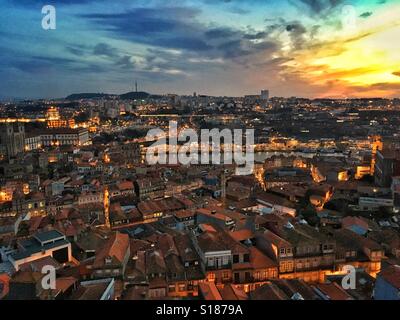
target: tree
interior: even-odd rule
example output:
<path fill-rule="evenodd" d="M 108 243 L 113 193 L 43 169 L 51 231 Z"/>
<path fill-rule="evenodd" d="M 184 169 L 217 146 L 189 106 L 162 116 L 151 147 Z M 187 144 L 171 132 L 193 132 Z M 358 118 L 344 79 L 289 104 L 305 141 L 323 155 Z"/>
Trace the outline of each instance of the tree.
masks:
<path fill-rule="evenodd" d="M 309 225 L 313 226 L 317 226 L 319 223 L 319 217 L 317 212 L 313 206 L 311 205 L 310 205 L 305 208 L 305 209 L 301 211 L 301 216 L 307 221 Z"/>
<path fill-rule="evenodd" d="M 76 116 L 74 118 L 75 122 L 79 123 L 83 123 L 88 121 L 90 117 L 90 116 L 88 112 L 81 112 Z"/>

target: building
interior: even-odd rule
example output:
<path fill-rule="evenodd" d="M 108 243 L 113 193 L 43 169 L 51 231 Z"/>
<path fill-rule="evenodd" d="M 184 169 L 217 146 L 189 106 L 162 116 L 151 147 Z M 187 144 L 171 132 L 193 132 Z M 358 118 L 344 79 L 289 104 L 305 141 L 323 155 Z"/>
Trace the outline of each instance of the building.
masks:
<path fill-rule="evenodd" d="M 387 149 L 381 150 L 383 151 L 378 150 L 376 154 L 375 173 L 374 171 L 375 183 L 382 187 L 391 187 L 392 177 L 400 175 L 400 152 L 397 150 Z"/>
<path fill-rule="evenodd" d="M 317 231 L 313 228 L 307 225 L 299 224 L 293 225 L 288 221 L 284 226 L 276 228 L 276 232 L 267 231 L 263 234 L 257 237 L 257 247 L 275 261 L 279 264 L 280 278 L 300 278 L 307 282 L 312 281 L 323 281 L 324 273 L 334 270 L 335 262 L 335 253 L 336 247 L 335 240 Z"/>
<path fill-rule="evenodd" d="M 25 146 L 25 129 L 23 124 L 18 122 L 13 123 L 0 123 L 0 159 L 7 159 L 15 157 L 19 153 L 24 152 Z"/>
<path fill-rule="evenodd" d="M 39 216 L 43 216 L 47 215 L 46 203 L 46 199 L 44 194 L 40 192 L 32 192 L 26 195 L 19 192 L 14 192 L 13 197 L 13 210 L 19 214 L 28 214 L 32 217 Z"/>
<path fill-rule="evenodd" d="M 8 260 L 17 272 L 19 270 L 21 265 L 32 262 L 45 257 L 50 256 L 60 263 L 68 262 L 72 260 L 72 253 L 71 244 L 62 233 L 56 230 L 49 230 L 51 231 L 39 232 L 27 239 L 21 240 L 18 243 L 18 249 L 12 252 L 7 256 Z"/>
<path fill-rule="evenodd" d="M 96 255 L 94 262 L 92 266 L 93 274 L 94 279 L 95 278 L 123 277 L 130 255 L 130 250 L 129 235 L 116 232 L 109 239 L 104 246 Z"/>
<path fill-rule="evenodd" d="M 35 300 L 39 299 L 39 297 L 43 290 L 41 285 L 41 281 L 44 275 L 40 272 L 26 271 L 20 271 L 14 274 L 9 283 L 9 292 L 6 299 L 11 300 Z"/>
<path fill-rule="evenodd" d="M 100 279 L 81 282 L 79 286 L 76 291 L 72 294 L 71 299 L 76 300 L 114 300 L 115 292 L 115 282 L 114 278 L 108 278 L 104 279 Z"/>
<path fill-rule="evenodd" d="M 50 128 L 55 128 L 70 127 L 70 128 L 74 127 L 75 123 L 74 119 L 62 119 L 59 113 L 59 109 L 57 107 L 51 106 L 47 111 L 46 115 L 46 119 L 47 127 Z"/>
<path fill-rule="evenodd" d="M 141 179 L 137 179 L 134 183 L 135 191 L 140 200 L 150 199 L 154 199 L 163 198 L 165 194 L 165 188 L 166 190 L 165 182 L 160 178 L 139 178 Z"/>
<path fill-rule="evenodd" d="M 24 144 L 25 151 L 31 151 L 40 149 L 42 145 L 41 144 L 41 137 L 39 134 L 31 133 L 27 133 L 25 136 L 25 140 Z"/>
<path fill-rule="evenodd" d="M 375 285 L 374 294 L 374 300 L 400 300 L 400 265 L 393 265 L 382 271 L 378 274 Z"/>
<path fill-rule="evenodd" d="M 43 147 L 56 146 L 67 146 L 65 145 L 81 146 L 85 145 L 90 141 L 89 137 L 88 130 L 83 128 L 79 129 L 63 128 L 52 128 L 40 133 L 41 140 L 41 144 Z"/>
<path fill-rule="evenodd" d="M 370 210 L 379 209 L 380 207 L 384 207 L 393 208 L 394 204 L 394 200 L 390 194 L 388 195 L 381 195 L 377 194 L 376 196 L 363 196 L 359 197 L 359 201 L 358 205 L 361 210 Z"/>
<path fill-rule="evenodd" d="M 381 262 L 384 257 L 384 249 L 382 246 L 371 239 L 364 237 L 348 229 L 341 229 L 334 232 L 333 237 L 336 242 L 335 263 L 336 270 L 341 270 L 346 265 L 351 265 L 356 268 L 362 268 L 371 275 L 374 276 L 381 270 Z"/>
<path fill-rule="evenodd" d="M 269 100 L 269 90 L 261 90 L 261 100 Z"/>

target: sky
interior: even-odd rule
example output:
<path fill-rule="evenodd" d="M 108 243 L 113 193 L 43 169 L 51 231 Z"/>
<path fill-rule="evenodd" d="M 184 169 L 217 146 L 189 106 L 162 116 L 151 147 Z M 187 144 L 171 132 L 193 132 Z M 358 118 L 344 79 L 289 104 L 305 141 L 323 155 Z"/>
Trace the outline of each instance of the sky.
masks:
<path fill-rule="evenodd" d="M 90 92 L 123 93 L 134 90 L 134 82 L 138 82 L 139 90 L 157 94 L 175 93 L 180 94 L 205 94 L 221 96 L 241 96 L 247 94 L 258 94 L 263 89 L 269 89 L 272 96 L 321 98 L 400 97 L 400 0 L 163 0 L 0 0 L 1 19 L 0 24 L 0 97 L 49 98 L 61 98 L 73 93 Z M 42 7 L 49 4 L 56 8 L 56 30 L 42 29 Z"/>

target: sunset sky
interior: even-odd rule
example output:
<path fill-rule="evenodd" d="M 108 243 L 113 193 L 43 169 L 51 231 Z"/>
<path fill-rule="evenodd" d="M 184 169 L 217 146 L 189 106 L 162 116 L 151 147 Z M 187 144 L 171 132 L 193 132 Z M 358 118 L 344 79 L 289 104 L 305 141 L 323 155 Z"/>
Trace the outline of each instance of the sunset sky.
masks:
<path fill-rule="evenodd" d="M 0 97 L 62 97 L 72 93 L 85 92 L 121 93 L 133 90 L 135 79 L 139 84 L 139 89 L 152 93 L 204 94 L 238 96 L 246 94 L 257 94 L 262 89 L 269 89 L 273 96 L 330 97 L 400 97 L 400 0 L 173 0 L 46 0 L 0 0 L 1 17 L 0 24 Z M 57 9 L 57 30 L 43 30 L 41 7 L 52 3 Z"/>

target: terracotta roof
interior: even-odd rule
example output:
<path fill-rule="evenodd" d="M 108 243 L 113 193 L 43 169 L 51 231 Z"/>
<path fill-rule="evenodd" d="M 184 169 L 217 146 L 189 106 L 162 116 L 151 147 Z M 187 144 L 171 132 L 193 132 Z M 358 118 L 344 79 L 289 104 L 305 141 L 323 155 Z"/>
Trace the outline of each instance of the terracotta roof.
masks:
<path fill-rule="evenodd" d="M 387 282 L 397 289 L 400 290 L 400 266 L 398 265 L 394 265 L 387 268 L 379 273 L 379 277 L 381 277 L 387 281 L 385 282 Z"/>
<path fill-rule="evenodd" d="M 272 260 L 261 252 L 260 250 L 255 247 L 251 247 L 250 250 L 250 260 L 251 264 L 254 269 L 277 268 L 277 264 Z"/>
<path fill-rule="evenodd" d="M 26 271 L 19 271 L 15 274 L 14 274 L 10 282 L 23 283 L 37 283 L 43 276 L 44 275 L 40 272 Z"/>
<path fill-rule="evenodd" d="M 182 234 L 178 235 L 174 238 L 176 247 L 177 247 L 180 256 L 183 262 L 199 260 L 198 254 L 197 253 L 193 246 L 192 242 L 189 235 L 187 234 Z"/>
<path fill-rule="evenodd" d="M 213 282 L 206 282 L 202 283 L 199 283 L 199 289 L 205 301 L 206 300 L 222 300 L 222 296 Z"/>
<path fill-rule="evenodd" d="M 54 258 L 50 256 L 46 256 L 46 257 L 22 264 L 19 267 L 21 271 L 34 271 L 41 272 L 44 266 L 50 265 L 57 269 L 61 268 L 61 266 Z"/>
<path fill-rule="evenodd" d="M 167 268 L 166 267 L 165 261 L 162 252 L 159 250 L 156 250 L 152 251 L 147 251 L 146 254 L 146 272 L 149 274 L 154 274 L 165 273 Z"/>
<path fill-rule="evenodd" d="M 340 287 L 337 283 L 333 282 L 333 283 L 322 284 L 318 284 L 317 287 L 321 292 L 327 296 L 328 296 L 329 300 L 353 300 L 352 296 L 349 295 L 344 289 Z"/>
<path fill-rule="evenodd" d="M 237 288 L 233 285 L 231 284 L 227 284 L 229 285 L 225 285 L 224 287 L 220 292 L 221 295 L 223 300 L 247 300 L 248 298 L 247 294 L 242 290 Z"/>
<path fill-rule="evenodd" d="M 149 289 L 153 289 L 164 288 L 167 286 L 167 283 L 165 279 L 159 278 L 153 278 L 149 283 Z"/>
<path fill-rule="evenodd" d="M 133 182 L 129 181 L 123 181 L 119 183 L 118 182 L 117 186 L 119 190 L 133 190 L 134 188 Z"/>
<path fill-rule="evenodd" d="M 244 229 L 236 231 L 229 233 L 229 234 L 234 240 L 239 241 L 243 241 L 249 239 L 254 238 L 255 235 L 254 234 L 250 229 Z"/>
<path fill-rule="evenodd" d="M 195 215 L 195 213 L 193 211 L 189 210 L 181 210 L 174 213 L 174 215 L 175 217 L 180 219 L 194 217 Z"/>
<path fill-rule="evenodd" d="M 289 298 L 280 288 L 270 282 L 258 288 L 252 292 L 250 294 L 252 300 L 288 300 Z"/>
<path fill-rule="evenodd" d="M 9 290 L 9 286 L 10 278 L 8 274 L 7 273 L 4 273 L 0 274 L 0 300 L 5 296 L 8 294 Z"/>
<path fill-rule="evenodd" d="M 71 276 L 69 277 L 60 277 L 56 279 L 56 289 L 62 291 L 60 292 L 64 292 L 66 291 L 78 281 L 75 277 L 71 277 Z"/>
<path fill-rule="evenodd" d="M 311 286 L 307 284 L 304 280 L 300 279 L 275 279 L 271 280 L 271 282 L 281 289 L 288 297 L 292 298 L 296 293 L 301 295 L 301 297 L 305 300 L 318 300 L 320 299 L 316 293 L 314 291 Z"/>
<path fill-rule="evenodd" d="M 96 254 L 96 257 L 93 265 L 95 268 L 103 266 L 107 257 L 114 258 L 120 263 L 123 262 L 126 253 L 130 245 L 129 236 L 126 234 L 124 234 L 117 232 L 111 236 L 111 237 L 107 242 L 101 251 Z"/>
<path fill-rule="evenodd" d="M 363 229 L 368 230 L 369 227 L 367 222 L 357 217 L 354 217 L 348 216 L 342 219 L 342 227 L 345 228 L 352 227 L 350 226 L 356 225 L 363 228 Z"/>

